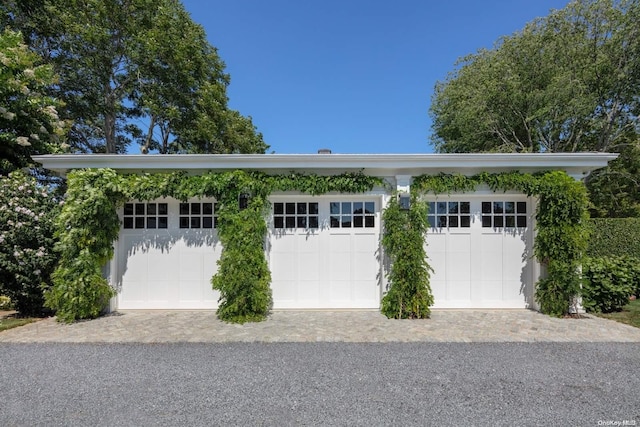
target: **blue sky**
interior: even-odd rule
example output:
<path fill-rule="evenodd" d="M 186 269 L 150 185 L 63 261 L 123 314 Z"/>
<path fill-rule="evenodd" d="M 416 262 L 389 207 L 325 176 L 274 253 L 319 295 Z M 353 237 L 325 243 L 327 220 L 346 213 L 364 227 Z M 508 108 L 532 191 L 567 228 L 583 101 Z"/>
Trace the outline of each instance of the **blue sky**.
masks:
<path fill-rule="evenodd" d="M 431 122 L 427 113 L 435 83 L 446 78 L 457 59 L 484 47 L 490 48 L 500 36 L 514 33 L 536 17 L 548 15 L 550 9 L 562 9 L 569 0 L 392 0 L 328 0 L 316 1 L 294 0 L 236 0 L 230 1 L 182 0 L 194 20 L 204 26 L 210 42 L 217 47 L 231 77 L 228 93 L 231 107 L 250 117 L 275 153 L 314 153 L 320 148 L 330 148 L 336 153 L 432 153 L 429 140 Z"/>

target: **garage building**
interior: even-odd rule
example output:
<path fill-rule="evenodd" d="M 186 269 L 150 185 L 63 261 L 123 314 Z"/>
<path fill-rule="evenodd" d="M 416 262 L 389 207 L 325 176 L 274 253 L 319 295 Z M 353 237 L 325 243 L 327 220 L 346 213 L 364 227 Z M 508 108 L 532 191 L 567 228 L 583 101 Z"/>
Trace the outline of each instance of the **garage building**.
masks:
<path fill-rule="evenodd" d="M 110 168 L 120 173 L 148 173 L 184 170 L 191 174 L 236 170 L 253 170 L 271 174 L 294 172 L 332 175 L 348 172 L 358 172 L 383 178 L 387 184 L 363 194 L 328 194 L 316 196 L 295 192 L 271 193 L 265 251 L 272 274 L 273 309 L 378 309 L 386 288 L 384 253 L 380 242 L 383 228 L 382 213 L 390 197 L 397 192 L 408 193 L 414 176 L 457 173 L 470 176 L 483 172 L 493 173 L 515 171 L 528 173 L 561 169 L 579 181 L 594 169 L 604 167 L 615 155 L 599 153 L 568 153 L 563 154 L 395 154 L 143 155 L 50 155 L 36 157 L 45 167 L 63 174 L 78 168 Z M 474 193 L 423 195 L 429 206 L 429 229 L 425 241 L 427 256 L 432 267 L 431 284 L 436 308 L 535 308 L 534 286 L 540 275 L 540 267 L 532 255 L 535 232 L 536 199 L 516 192 L 495 193 L 486 188 L 478 188 Z M 216 231 L 216 200 L 212 198 L 183 201 L 164 198 L 153 200 L 130 200 L 120 209 L 121 229 L 114 256 L 107 269 L 110 283 L 117 291 L 111 309 L 216 309 L 219 296 L 210 283 L 222 250 Z"/>

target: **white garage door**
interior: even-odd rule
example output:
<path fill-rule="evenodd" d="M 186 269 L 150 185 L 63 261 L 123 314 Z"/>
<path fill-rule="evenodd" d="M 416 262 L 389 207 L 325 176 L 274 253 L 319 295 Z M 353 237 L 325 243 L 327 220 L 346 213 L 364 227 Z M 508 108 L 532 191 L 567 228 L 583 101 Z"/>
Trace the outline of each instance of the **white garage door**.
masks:
<path fill-rule="evenodd" d="M 523 308 L 532 305 L 533 281 L 533 262 L 531 258 L 533 205 L 531 200 L 523 196 L 505 194 L 498 196 L 492 193 L 491 196 L 452 196 L 430 201 L 429 220 L 431 227 L 426 237 L 428 262 L 434 270 L 430 281 L 434 297 L 434 308 Z"/>
<path fill-rule="evenodd" d="M 380 289 L 379 233 L 380 227 L 380 199 L 375 197 L 275 197 L 271 198 L 273 211 L 269 239 L 270 245 L 269 252 L 274 308 L 379 308 L 381 295 Z"/>
<path fill-rule="evenodd" d="M 210 280 L 216 271 L 221 249 L 215 228 L 215 200 L 192 200 L 184 204 L 174 199 L 164 199 L 151 202 L 128 202 L 120 213 L 123 224 L 118 243 L 117 267 L 118 309 L 190 309 L 217 308 L 219 293 L 212 290 Z"/>

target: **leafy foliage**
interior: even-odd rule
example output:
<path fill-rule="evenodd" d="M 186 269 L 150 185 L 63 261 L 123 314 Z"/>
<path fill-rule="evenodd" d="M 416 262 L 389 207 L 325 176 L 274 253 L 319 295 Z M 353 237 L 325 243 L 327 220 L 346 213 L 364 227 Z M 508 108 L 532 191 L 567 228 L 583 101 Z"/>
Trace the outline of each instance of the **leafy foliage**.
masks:
<path fill-rule="evenodd" d="M 227 193 L 224 197 L 219 219 L 219 235 L 223 248 L 223 253 L 219 262 L 219 270 L 212 279 L 213 288 L 219 290 L 222 296 L 218 310 L 218 316 L 223 320 L 241 323 L 248 321 L 259 321 L 264 319 L 272 305 L 272 296 L 270 286 L 271 276 L 265 256 L 264 244 L 267 227 L 265 220 L 265 199 L 259 195 L 254 195 L 246 209 L 239 210 L 238 197 L 230 197 Z"/>
<path fill-rule="evenodd" d="M 157 150 L 163 153 L 190 152 L 196 153 L 263 152 L 268 148 L 253 125 L 251 120 L 228 108 L 226 90 L 229 78 L 215 48 L 208 43 L 203 28 L 193 21 L 179 0 L 53 0 L 21 1 L 9 0 L 0 4 L 0 27 L 21 30 L 29 47 L 42 56 L 59 76 L 59 82 L 47 88 L 51 94 L 65 102 L 65 106 L 60 112 L 61 117 L 74 121 L 68 139 L 74 152 L 124 153 L 132 143 L 139 143 L 143 152 Z"/>
<path fill-rule="evenodd" d="M 550 152 L 605 151 L 637 134 L 638 93 L 640 86 L 640 38 L 637 24 L 640 20 L 640 6 L 636 0 L 583 0 L 570 2 L 564 9 L 552 11 L 549 16 L 534 20 L 521 31 L 500 39 L 494 49 L 479 51 L 460 60 L 457 68 L 445 81 L 437 84 L 430 112 L 433 117 L 433 143 L 439 152 L 503 151 Z"/>
<path fill-rule="evenodd" d="M 113 255 L 113 241 L 118 237 L 120 225 L 114 206 L 124 203 L 125 199 L 114 170 L 81 170 L 71 172 L 68 177 L 68 185 L 65 204 L 56 221 L 56 235 L 59 241 L 56 247 L 59 257 L 59 264 L 53 275 L 53 287 L 45 293 L 46 306 L 56 311 L 58 320 L 66 322 L 99 316 L 114 293 L 102 273 L 102 268 Z"/>
<path fill-rule="evenodd" d="M 584 277 L 583 286 L 584 304 L 587 309 L 593 312 L 609 312 L 618 310 L 627 303 L 629 295 L 640 296 L 640 218 L 599 218 L 590 220 L 590 234 L 587 252 L 588 256 L 584 264 Z"/>
<path fill-rule="evenodd" d="M 565 314 L 567 310 L 554 303 L 552 307 L 547 304 L 548 300 L 544 291 L 546 286 L 557 290 L 556 298 L 567 301 L 573 305 L 573 297 L 579 294 L 580 288 L 579 269 L 588 244 L 588 220 L 586 191 L 583 185 L 561 172 L 550 172 L 540 177 L 538 185 L 537 232 L 534 252 L 537 258 L 547 266 L 547 278 L 540 283 L 536 296 L 544 312 L 558 316 Z"/>
<path fill-rule="evenodd" d="M 536 287 L 535 299 L 540 303 L 542 312 L 559 317 L 568 312 L 580 293 L 580 278 L 579 267 L 587 246 L 588 231 L 586 191 L 583 184 L 575 181 L 564 172 L 552 171 L 535 175 L 512 172 L 494 174 L 484 173 L 469 177 L 461 175 L 423 175 L 415 178 L 411 189 L 420 192 L 432 192 L 436 194 L 473 191 L 479 184 L 486 184 L 493 191 L 517 190 L 530 196 L 534 195 L 538 197 L 538 205 L 536 214 L 537 224 L 537 234 L 534 246 L 534 252 L 537 259 L 547 267 L 547 276 L 539 281 Z"/>
<path fill-rule="evenodd" d="M 620 158 L 608 167 L 594 173 L 587 181 L 592 204 L 590 208 L 592 216 L 640 216 L 640 196 L 637 177 L 640 163 L 640 135 L 638 121 L 640 81 L 640 3 L 636 0 L 578 0 L 526 25 L 522 31 L 501 38 L 492 49 L 478 51 L 459 60 L 454 71 L 436 85 L 430 110 L 433 124 L 431 141 L 438 152 L 553 152 L 608 151 L 621 153 Z"/>
<path fill-rule="evenodd" d="M 590 205 L 590 213 L 592 218 L 615 218 L 640 217 L 640 138 L 634 143 L 630 143 L 621 149 L 615 149 L 620 152 L 618 158 L 610 162 L 607 167 L 592 172 L 587 178 L 586 184 L 589 193 Z"/>
<path fill-rule="evenodd" d="M 433 304 L 433 297 L 429 283 L 431 269 L 427 262 L 424 246 L 425 235 L 428 227 L 427 218 L 428 205 L 414 196 L 411 200 L 410 210 L 406 211 L 401 209 L 397 197 L 393 196 L 389 202 L 383 214 L 384 229 L 382 243 L 391 264 L 390 270 L 387 274 L 390 288 L 382 300 L 382 313 L 391 318 L 427 318 L 431 315 L 429 307 Z"/>
<path fill-rule="evenodd" d="M 0 175 L 5 175 L 14 170 L 33 165 L 31 155 L 53 153 L 61 150 L 61 136 L 65 131 L 66 124 L 58 119 L 57 109 L 63 105 L 52 97 L 44 95 L 42 91 L 56 80 L 50 65 L 44 65 L 42 60 L 23 43 L 21 34 L 6 30 L 0 34 L 0 98 Z"/>
<path fill-rule="evenodd" d="M 66 203 L 57 223 L 57 231 L 60 241 L 58 248 L 61 255 L 60 264 L 54 275 L 54 287 L 46 294 L 48 307 L 58 310 L 58 320 L 69 322 L 77 319 L 94 317 L 100 314 L 113 292 L 101 274 L 101 268 L 113 255 L 113 241 L 119 236 L 120 224 L 115 210 L 128 200 L 151 200 L 162 197 L 172 197 L 183 201 L 197 197 L 214 197 L 219 201 L 218 216 L 218 231 L 223 249 L 216 274 L 212 279 L 212 286 L 222 292 L 217 316 L 226 321 L 235 322 L 257 321 L 265 318 L 271 306 L 270 274 L 263 246 L 267 230 L 266 217 L 268 204 L 267 197 L 271 192 L 296 190 L 315 195 L 330 191 L 354 193 L 367 191 L 384 182 L 379 178 L 366 176 L 362 173 L 331 176 L 306 175 L 294 173 L 286 175 L 268 175 L 257 172 L 234 171 L 190 176 L 183 172 L 151 174 L 121 175 L 110 169 L 74 170 L 68 177 L 69 186 Z M 252 196 L 248 209 L 239 210 L 238 198 L 243 192 Z"/>
<path fill-rule="evenodd" d="M 360 193 L 385 184 L 383 180 L 360 173 L 328 176 L 298 174 L 268 175 L 258 172 L 237 171 L 190 176 L 185 173 L 119 175 L 108 169 L 75 171 L 70 174 L 68 199 L 58 221 L 59 249 L 62 255 L 60 265 L 54 275 L 54 288 L 46 294 L 49 307 L 59 310 L 61 320 L 70 321 L 80 318 L 97 316 L 112 292 L 100 274 L 102 265 L 113 256 L 112 242 L 117 238 L 120 226 L 115 210 L 127 200 L 151 200 L 162 197 L 173 197 L 183 201 L 196 197 L 214 197 L 219 200 L 219 234 L 224 249 L 215 275 L 211 284 L 222 292 L 218 314 L 222 320 L 234 322 L 263 320 L 271 306 L 270 275 L 264 255 L 264 240 L 266 232 L 267 198 L 274 191 L 300 191 L 314 196 L 330 192 Z M 390 317 L 428 317 L 433 299 L 429 285 L 429 271 L 423 246 L 426 229 L 426 205 L 419 201 L 419 194 L 425 192 L 449 193 L 455 191 L 471 191 L 481 184 L 486 184 L 494 191 L 516 190 L 539 197 L 537 216 L 538 234 L 534 249 L 537 259 L 547 266 L 547 277 L 538 283 L 536 297 L 544 312 L 554 315 L 566 314 L 580 287 L 579 265 L 586 246 L 586 193 L 582 184 L 574 181 L 563 172 L 550 172 L 534 175 L 511 172 L 498 174 L 484 173 L 470 177 L 459 175 L 420 176 L 415 178 L 412 188 L 412 208 L 407 212 L 400 210 L 396 200 L 392 200 L 383 215 L 385 226 L 383 245 L 392 262 L 388 275 L 390 287 L 382 302 L 383 312 Z M 252 195 L 248 209 L 238 210 L 238 198 L 241 193 Z"/>
<path fill-rule="evenodd" d="M 38 185 L 35 180 L 20 172 L 15 172 L 6 177 L 0 176 L 0 295 L 6 295 L 14 302 L 18 311 L 23 315 L 36 315 L 42 312 L 44 302 L 42 289 L 47 289 L 51 283 L 50 276 L 56 264 L 56 257 L 53 252 L 54 240 L 54 219 L 59 211 L 58 204 L 48 189 Z"/>
<path fill-rule="evenodd" d="M 11 310 L 13 309 L 13 305 L 12 301 L 10 297 L 4 295 L 0 295 L 0 310 Z"/>
<path fill-rule="evenodd" d="M 599 313 L 607 313 L 621 310 L 629 301 L 630 295 L 637 295 L 640 290 L 640 264 L 637 258 L 626 256 L 611 256 L 613 257 L 587 258 L 583 265 L 583 304 L 588 311 Z"/>
<path fill-rule="evenodd" d="M 631 256 L 640 257 L 640 218 L 598 218 L 589 220 L 590 226 L 590 234 L 587 254 L 591 257 L 622 256 Z"/>

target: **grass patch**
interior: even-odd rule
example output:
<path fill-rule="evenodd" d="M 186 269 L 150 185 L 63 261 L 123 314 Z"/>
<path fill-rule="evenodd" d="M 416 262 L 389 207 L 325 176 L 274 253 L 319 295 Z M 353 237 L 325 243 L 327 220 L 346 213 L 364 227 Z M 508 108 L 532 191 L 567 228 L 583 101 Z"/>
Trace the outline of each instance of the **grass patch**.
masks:
<path fill-rule="evenodd" d="M 0 318 L 0 332 L 10 329 L 28 324 L 33 322 L 38 319 L 32 318 L 21 318 L 13 317 L 9 316 L 9 317 Z"/>
<path fill-rule="evenodd" d="M 640 298 L 630 302 L 622 308 L 622 311 L 618 312 L 603 314 L 605 313 L 597 314 L 597 316 L 609 319 L 636 327 L 640 328 Z"/>

